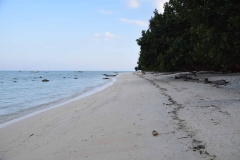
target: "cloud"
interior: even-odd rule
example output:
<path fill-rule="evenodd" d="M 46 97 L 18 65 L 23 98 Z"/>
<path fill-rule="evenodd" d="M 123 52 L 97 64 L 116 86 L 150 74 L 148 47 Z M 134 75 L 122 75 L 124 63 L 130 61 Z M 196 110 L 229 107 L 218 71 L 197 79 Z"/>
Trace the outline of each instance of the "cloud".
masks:
<path fill-rule="evenodd" d="M 164 11 L 164 9 L 163 6 L 164 8 L 164 3 L 168 2 L 165 0 L 151 0 L 151 1 L 156 9 L 161 13 L 165 12 Z"/>
<path fill-rule="evenodd" d="M 121 18 L 120 21 L 126 23 L 130 23 L 135 24 L 141 26 L 148 26 L 148 23 L 146 21 L 136 20 L 130 20 L 125 18 Z"/>
<path fill-rule="evenodd" d="M 139 8 L 140 7 L 140 3 L 148 3 L 152 4 L 155 9 L 156 9 L 161 13 L 163 13 L 164 10 L 163 5 L 164 7 L 164 3 L 168 2 L 168 0 L 126 0 L 127 6 L 133 9 Z"/>
<path fill-rule="evenodd" d="M 97 33 L 93 35 L 95 36 L 93 37 L 99 37 L 101 35 Z"/>
<path fill-rule="evenodd" d="M 91 39 L 97 41 L 104 40 L 108 40 L 113 39 L 119 36 L 116 36 L 116 35 L 109 32 L 106 32 L 101 34 L 98 33 L 94 34 Z"/>
<path fill-rule="evenodd" d="M 139 1 L 137 0 L 127 0 L 127 6 L 134 9 L 139 7 L 140 5 Z"/>
<path fill-rule="evenodd" d="M 110 33 L 111 32 L 105 32 L 104 34 L 106 38 L 112 38 L 117 37 L 115 35 Z"/>
<path fill-rule="evenodd" d="M 103 14 L 113 14 L 115 12 L 111 11 L 101 10 L 97 11 Z"/>

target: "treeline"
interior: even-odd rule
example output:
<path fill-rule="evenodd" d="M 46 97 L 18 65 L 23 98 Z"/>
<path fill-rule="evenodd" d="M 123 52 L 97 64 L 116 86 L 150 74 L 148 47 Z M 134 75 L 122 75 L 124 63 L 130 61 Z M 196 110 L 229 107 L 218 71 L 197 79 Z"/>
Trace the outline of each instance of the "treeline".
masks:
<path fill-rule="evenodd" d="M 138 66 L 134 69 L 140 69 L 151 71 L 173 71 L 196 70 L 235 71 L 240 71 L 240 1 L 228 0 L 200 0 L 196 1 L 190 0 L 171 0 L 164 5 L 164 13 L 160 14 L 157 10 L 153 11 L 155 16 L 151 17 L 148 30 L 142 32 L 142 36 L 137 41 L 137 43 L 140 47 L 140 52 L 138 62 Z"/>

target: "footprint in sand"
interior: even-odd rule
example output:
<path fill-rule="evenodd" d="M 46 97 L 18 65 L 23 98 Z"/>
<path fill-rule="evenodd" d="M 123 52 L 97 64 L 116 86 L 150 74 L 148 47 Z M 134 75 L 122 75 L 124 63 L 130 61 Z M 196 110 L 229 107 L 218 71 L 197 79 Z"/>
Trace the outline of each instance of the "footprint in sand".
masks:
<path fill-rule="evenodd" d="M 141 133 L 137 133 L 137 136 L 141 136 L 142 134 Z"/>

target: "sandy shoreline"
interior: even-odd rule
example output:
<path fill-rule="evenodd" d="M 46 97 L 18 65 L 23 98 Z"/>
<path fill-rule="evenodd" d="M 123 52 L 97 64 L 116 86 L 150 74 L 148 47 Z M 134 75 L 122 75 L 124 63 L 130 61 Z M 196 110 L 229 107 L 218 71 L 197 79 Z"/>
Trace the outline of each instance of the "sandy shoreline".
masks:
<path fill-rule="evenodd" d="M 0 159 L 64 159 L 177 159 L 240 159 L 240 104 L 240 93 L 238 89 L 212 86 L 207 84 L 192 82 L 186 82 L 181 79 L 175 80 L 172 75 L 150 74 L 142 75 L 124 74 L 111 86 L 99 92 L 92 95 L 65 105 L 34 116 L 0 129 Z M 225 80 L 236 83 L 240 82 L 239 75 L 235 75 Z M 154 130 L 158 131 L 159 135 L 153 138 L 152 131 Z M 218 74 L 217 78 L 225 76 Z M 214 79 L 214 76 L 208 79 Z"/>
<path fill-rule="evenodd" d="M 15 114 L 9 118 L 8 116 L 10 115 L 6 115 L 5 121 L 1 121 L 0 119 L 0 129 L 17 122 L 27 118 L 30 117 L 34 116 L 40 113 L 53 109 L 64 105 L 69 103 L 83 98 L 91 95 L 97 92 L 101 91 L 106 88 L 112 85 L 117 79 L 119 75 L 111 79 L 109 80 L 111 81 L 106 82 L 103 84 L 94 88 L 92 88 L 83 92 L 79 95 L 70 96 L 72 97 L 70 98 L 65 98 L 65 100 L 59 100 L 52 102 L 47 103 L 49 104 L 42 104 L 29 109 L 24 112 Z"/>

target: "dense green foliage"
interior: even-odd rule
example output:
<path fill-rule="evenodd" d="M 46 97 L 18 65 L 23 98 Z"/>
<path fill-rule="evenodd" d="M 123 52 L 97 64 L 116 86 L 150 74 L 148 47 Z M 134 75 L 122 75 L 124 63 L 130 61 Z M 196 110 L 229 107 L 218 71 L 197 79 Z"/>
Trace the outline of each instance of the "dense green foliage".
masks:
<path fill-rule="evenodd" d="M 240 1 L 226 0 L 200 0 L 196 1 L 186 0 L 171 0 L 164 5 L 164 13 L 162 14 L 155 10 L 154 15 L 150 20 L 150 22 L 148 30 L 142 32 L 142 36 L 136 41 L 140 47 L 140 51 L 138 63 L 138 69 L 140 68 L 151 71 L 170 71 L 193 70 L 211 70 L 234 71 L 240 71 Z"/>

